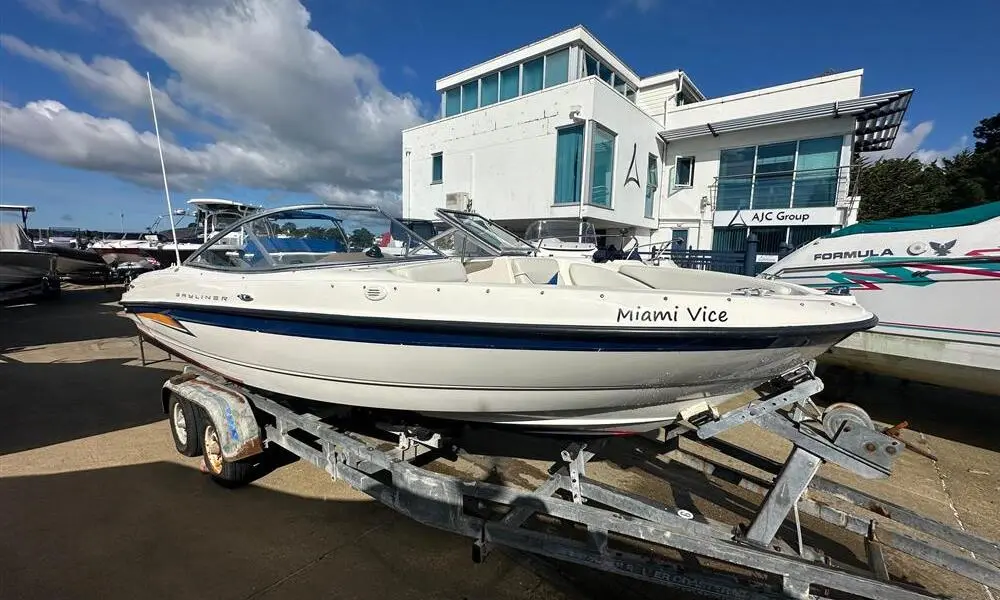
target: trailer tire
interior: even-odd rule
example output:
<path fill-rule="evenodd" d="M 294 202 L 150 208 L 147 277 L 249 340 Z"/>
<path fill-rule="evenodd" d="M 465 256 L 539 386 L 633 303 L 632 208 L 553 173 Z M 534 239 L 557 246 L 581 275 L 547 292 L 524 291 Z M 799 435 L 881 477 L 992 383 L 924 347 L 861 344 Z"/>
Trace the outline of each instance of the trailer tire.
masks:
<path fill-rule="evenodd" d="M 232 488 L 240 487 L 252 481 L 254 462 L 248 459 L 232 461 L 223 458 L 216 427 L 209 416 L 204 415 L 201 440 L 204 467 L 214 481 L 223 487 Z"/>
<path fill-rule="evenodd" d="M 195 457 L 202 454 L 202 443 L 203 421 L 202 412 L 189 401 L 172 392 L 169 396 L 167 410 L 171 436 L 179 453 L 188 457 Z"/>

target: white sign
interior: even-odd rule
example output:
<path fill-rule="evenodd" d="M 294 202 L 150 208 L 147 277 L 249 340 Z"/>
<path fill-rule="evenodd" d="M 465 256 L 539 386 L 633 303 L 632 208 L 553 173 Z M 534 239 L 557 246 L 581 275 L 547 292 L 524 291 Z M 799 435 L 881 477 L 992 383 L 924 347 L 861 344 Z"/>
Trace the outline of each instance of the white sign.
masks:
<path fill-rule="evenodd" d="M 713 223 L 715 227 L 742 226 L 752 227 L 759 226 L 792 226 L 815 225 L 841 225 L 841 212 L 835 207 L 816 207 L 814 208 L 756 209 L 746 209 L 735 211 L 716 211 Z"/>

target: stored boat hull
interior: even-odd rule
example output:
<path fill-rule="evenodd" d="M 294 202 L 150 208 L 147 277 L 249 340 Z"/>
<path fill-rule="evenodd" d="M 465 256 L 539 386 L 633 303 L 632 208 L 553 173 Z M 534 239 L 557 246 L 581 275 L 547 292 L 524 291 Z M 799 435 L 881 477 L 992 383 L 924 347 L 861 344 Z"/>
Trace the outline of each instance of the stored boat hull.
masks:
<path fill-rule="evenodd" d="M 674 421 L 680 411 L 702 401 L 714 405 L 816 357 L 845 335 L 835 333 L 778 340 L 771 338 L 732 340 L 733 347 L 725 350 L 721 339 L 718 350 L 682 350 L 684 344 L 695 344 L 696 332 L 688 339 L 677 339 L 677 352 L 635 347 L 624 351 L 564 350 L 490 347 L 517 344 L 509 338 L 481 342 L 478 347 L 412 345 L 420 333 L 408 333 L 411 343 L 394 343 L 390 337 L 378 343 L 304 337 L 297 327 L 294 335 L 270 334 L 261 323 L 243 323 L 247 328 L 206 324 L 183 318 L 188 313 L 174 311 L 175 324 L 166 324 L 162 313 L 131 313 L 141 333 L 183 358 L 246 385 L 294 397 L 366 408 L 412 411 L 445 418 L 556 428 L 630 430 L 646 430 Z"/>

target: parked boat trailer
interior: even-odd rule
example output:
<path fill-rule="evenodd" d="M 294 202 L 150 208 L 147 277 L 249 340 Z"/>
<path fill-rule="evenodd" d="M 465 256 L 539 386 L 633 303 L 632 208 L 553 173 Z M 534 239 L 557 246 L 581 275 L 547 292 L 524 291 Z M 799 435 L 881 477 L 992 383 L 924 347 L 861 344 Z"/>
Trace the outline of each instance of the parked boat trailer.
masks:
<path fill-rule="evenodd" d="M 886 478 L 905 444 L 877 430 L 861 408 L 840 403 L 821 410 L 810 401 L 823 385 L 806 366 L 758 388 L 759 400 L 721 415 L 706 406 L 683 414 L 684 420 L 656 441 L 635 435 L 633 453 L 649 452 L 765 495 L 762 506 L 749 524 L 735 527 L 617 489 L 586 477 L 587 464 L 596 457 L 605 457 L 621 439 L 577 438 L 563 447 L 546 481 L 533 491 L 458 478 L 421 467 L 438 458 L 455 459 L 472 436 L 509 437 L 520 443 L 540 437 L 496 429 L 455 432 L 380 423 L 377 435 L 345 427 L 342 420 L 292 409 L 278 397 L 267 397 L 191 365 L 164 384 L 162 401 L 179 451 L 189 456 L 204 455 L 207 471 L 220 483 L 231 487 L 250 481 L 253 463 L 272 445 L 279 446 L 417 522 L 473 538 L 473 559 L 482 562 L 496 544 L 711 597 L 726 598 L 827 598 L 830 594 L 896 600 L 936 597 L 924 590 L 891 581 L 882 550 L 891 548 L 1000 590 L 1000 545 L 816 475 L 821 463 L 832 462 L 864 478 Z M 801 512 L 864 537 L 869 569 L 840 565 L 802 543 Z M 716 439 L 720 433 L 750 421 L 791 441 L 795 447 L 782 465 Z M 776 475 L 773 480 L 757 478 L 691 450 L 692 442 Z M 673 551 L 722 566 L 700 568 L 662 556 Z M 775 537 L 787 518 L 797 534 L 794 545 Z"/>

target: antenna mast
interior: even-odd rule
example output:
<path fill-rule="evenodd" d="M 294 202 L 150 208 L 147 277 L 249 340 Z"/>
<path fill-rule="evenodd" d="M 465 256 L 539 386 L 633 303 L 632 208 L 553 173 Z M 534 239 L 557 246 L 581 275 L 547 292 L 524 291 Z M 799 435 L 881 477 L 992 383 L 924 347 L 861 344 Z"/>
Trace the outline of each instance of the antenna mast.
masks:
<path fill-rule="evenodd" d="M 171 203 L 163 153 L 160 138 L 154 98 L 149 72 L 146 73 L 153 118 L 154 127 L 159 155 L 160 161 L 166 200 L 171 227 L 177 266 L 180 266 L 181 262 L 172 206 Z"/>

